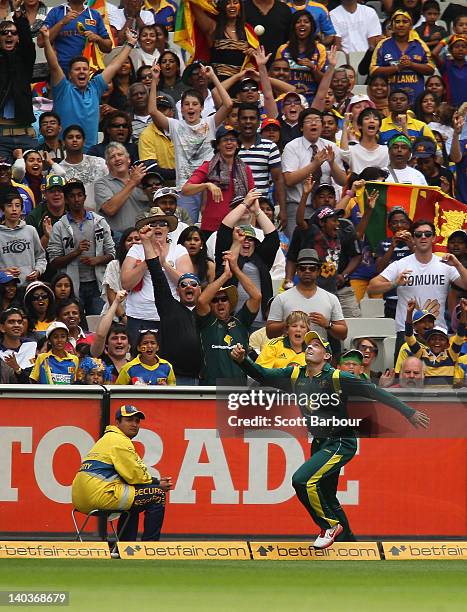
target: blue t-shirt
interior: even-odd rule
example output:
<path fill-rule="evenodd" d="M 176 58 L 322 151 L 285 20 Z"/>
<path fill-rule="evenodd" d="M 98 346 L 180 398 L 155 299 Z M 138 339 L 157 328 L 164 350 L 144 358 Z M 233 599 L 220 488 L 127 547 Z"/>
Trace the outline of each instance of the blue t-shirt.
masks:
<path fill-rule="evenodd" d="M 449 102 L 454 106 L 460 106 L 467 99 L 465 91 L 467 87 L 467 64 L 464 60 L 463 66 L 459 66 L 452 59 L 446 59 L 442 66 L 440 67 L 440 71 L 447 89 L 447 97 Z"/>
<path fill-rule="evenodd" d="M 176 19 L 177 6 L 177 2 L 173 0 L 161 0 L 158 10 L 156 12 L 153 7 L 151 7 L 149 3 L 146 3 L 146 8 L 154 14 L 155 20 L 155 24 L 165 26 L 169 32 L 174 31 Z"/>
<path fill-rule="evenodd" d="M 368 280 L 376 276 L 376 270 L 375 261 L 370 244 L 365 236 L 359 243 L 362 255 L 362 260 L 355 270 L 350 276 L 351 279 L 361 279 Z M 356 228 L 362 219 L 362 215 L 358 203 L 352 209 L 349 218 Z"/>
<path fill-rule="evenodd" d="M 94 32 L 103 38 L 109 39 L 109 35 L 106 29 L 102 17 L 99 12 L 93 9 L 86 8 L 78 17 L 62 27 L 54 41 L 54 45 L 59 63 L 65 74 L 67 75 L 70 61 L 74 57 L 82 55 L 86 42 L 86 37 L 79 32 L 77 23 L 81 23 L 85 30 Z M 50 28 L 57 24 L 71 9 L 67 4 L 62 5 L 52 8 L 43 23 Z"/>
<path fill-rule="evenodd" d="M 465 204 L 467 204 L 467 139 L 461 139 L 459 145 L 460 143 L 460 149 L 463 155 L 462 160 L 456 164 L 456 175 L 457 179 L 456 186 L 456 196 L 459 200 Z"/>
<path fill-rule="evenodd" d="M 54 111 L 58 113 L 61 118 L 62 128 L 64 131 L 69 125 L 78 124 L 83 128 L 85 133 L 85 152 L 87 152 L 91 146 L 97 144 L 98 136 L 99 110 L 99 103 L 102 95 L 108 87 L 101 74 L 89 81 L 88 85 L 84 91 L 80 90 L 67 79 L 63 78 L 58 84 L 52 87 L 52 91 L 54 102 Z"/>

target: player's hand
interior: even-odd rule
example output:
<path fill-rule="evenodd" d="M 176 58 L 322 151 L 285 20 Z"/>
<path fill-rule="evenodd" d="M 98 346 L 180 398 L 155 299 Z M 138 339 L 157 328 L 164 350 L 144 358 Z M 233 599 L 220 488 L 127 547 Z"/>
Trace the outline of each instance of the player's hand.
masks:
<path fill-rule="evenodd" d="M 430 423 L 430 417 L 426 414 L 420 411 L 416 411 L 412 416 L 408 418 L 409 422 L 416 428 L 422 428 L 427 429 Z"/>
<path fill-rule="evenodd" d="M 393 385 L 394 384 L 395 376 L 395 372 L 394 368 L 390 369 L 388 368 L 381 376 L 378 383 L 378 386 L 383 388 L 387 388 Z"/>
<path fill-rule="evenodd" d="M 222 192 L 222 191 L 218 186 L 213 183 L 210 182 L 206 184 L 208 190 L 211 194 L 214 202 L 216 203 L 220 203 L 221 202 L 223 197 Z"/>
<path fill-rule="evenodd" d="M 237 343 L 234 347 L 231 352 L 231 357 L 235 362 L 240 364 L 244 361 L 246 354 L 246 352 L 244 348 L 241 344 Z"/>
<path fill-rule="evenodd" d="M 159 486 L 163 491 L 167 491 L 173 488 L 172 477 L 168 476 L 164 476 L 160 478 L 160 482 Z"/>

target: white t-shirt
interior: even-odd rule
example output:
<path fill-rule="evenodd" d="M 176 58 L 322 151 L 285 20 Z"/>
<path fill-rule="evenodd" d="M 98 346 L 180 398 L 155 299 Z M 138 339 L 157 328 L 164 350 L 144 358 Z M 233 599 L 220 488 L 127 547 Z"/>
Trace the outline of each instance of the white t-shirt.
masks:
<path fill-rule="evenodd" d="M 423 186 L 427 186 L 427 182 L 423 174 L 417 170 L 409 166 L 403 169 L 396 169 L 392 168 L 392 173 L 388 165 L 387 167 L 383 168 L 388 171 L 389 175 L 385 182 L 391 183 L 408 184 Z M 397 179 L 397 182 L 394 179 L 393 173 Z"/>
<path fill-rule="evenodd" d="M 160 318 L 154 303 L 154 293 L 150 273 L 146 268 L 142 281 L 141 289 L 137 291 L 130 291 L 126 301 L 126 314 L 133 318 L 155 321 L 159 321 Z M 166 263 L 177 269 L 177 261 L 184 255 L 188 254 L 186 248 L 171 241 Z M 140 244 L 134 244 L 126 255 L 141 262 L 145 261 L 144 247 Z M 173 296 L 179 300 L 175 286 L 167 274 L 166 276 Z"/>
<path fill-rule="evenodd" d="M 203 110 L 201 114 L 201 118 L 204 119 L 216 113 L 216 109 L 213 97 L 211 91 L 209 91 L 207 96 L 204 102 Z M 177 116 L 182 118 L 181 107 L 181 99 L 176 104 Z"/>
<path fill-rule="evenodd" d="M 173 232 L 169 232 L 169 237 L 172 242 L 176 244 L 180 235 L 183 231 L 185 229 L 189 226 L 185 223 L 184 222 L 178 221 L 178 223 L 177 227 Z"/>
<path fill-rule="evenodd" d="M 344 53 L 357 52 L 365 52 L 368 48 L 368 38 L 381 35 L 382 31 L 378 15 L 373 8 L 358 4 L 355 12 L 349 12 L 342 5 L 330 11 L 330 16 L 338 37 L 342 39 L 342 50 Z"/>
<path fill-rule="evenodd" d="M 410 298 L 415 298 L 421 309 L 427 300 L 437 300 L 440 306 L 440 313 L 434 325 L 447 328 L 444 317 L 445 305 L 451 282 L 455 282 L 460 276 L 455 268 L 442 262 L 440 258 L 433 254 L 430 262 L 423 264 L 418 261 L 415 253 L 392 263 L 381 272 L 381 276 L 393 283 L 404 270 L 411 270 L 407 286 L 399 286 L 397 292 L 396 331 L 404 331 L 407 307 L 407 303 Z"/>
<path fill-rule="evenodd" d="M 359 143 L 358 144 L 349 146 L 348 150 L 341 150 L 342 159 L 349 165 L 351 171 L 359 175 L 365 168 L 370 167 L 385 168 L 389 163 L 389 155 L 387 145 L 378 145 L 378 148 L 373 150 L 368 150 Z"/>
<path fill-rule="evenodd" d="M 116 30 L 120 31 L 126 23 L 126 17 L 125 19 L 124 9 L 120 9 L 110 2 L 106 2 L 106 6 L 110 25 L 114 27 Z M 145 10 L 141 10 L 139 16 L 140 14 L 141 19 L 145 25 L 152 25 L 155 23 L 155 19 L 154 14 L 150 11 Z"/>
<path fill-rule="evenodd" d="M 327 321 L 342 321 L 344 318 L 341 306 L 337 296 L 317 286 L 316 294 L 309 298 L 305 297 L 296 287 L 294 287 L 286 291 L 277 295 L 272 302 L 268 319 L 270 321 L 285 321 L 287 317 L 291 312 L 298 311 L 302 311 L 306 313 L 315 312 L 319 312 L 325 317 Z M 311 329 L 319 333 L 322 338 L 327 339 L 327 330 L 320 326 L 311 323 Z"/>
<path fill-rule="evenodd" d="M 215 137 L 216 128 L 214 115 L 204 119 L 195 125 L 189 125 L 182 118 L 181 120 L 169 118 L 169 135 L 174 145 L 177 181 L 176 187 L 180 189 L 192 175 L 195 170 L 205 161 L 210 161 L 214 154 L 214 151 L 211 144 Z"/>

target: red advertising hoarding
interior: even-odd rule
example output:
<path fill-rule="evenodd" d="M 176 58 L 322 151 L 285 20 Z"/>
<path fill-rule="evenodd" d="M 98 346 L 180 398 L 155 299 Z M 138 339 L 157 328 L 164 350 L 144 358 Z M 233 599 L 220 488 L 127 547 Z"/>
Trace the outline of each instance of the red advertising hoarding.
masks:
<path fill-rule="evenodd" d="M 309 442 L 305 435 L 280 434 L 276 437 L 269 431 L 266 436 L 258 436 L 258 432 L 246 432 L 240 437 L 219 437 L 215 400 L 194 394 L 188 399 L 172 399 L 166 394 L 161 398 L 139 395 L 123 399 L 112 399 L 110 414 L 122 403 L 134 403 L 147 414 L 134 445 L 155 475 L 171 475 L 175 486 L 169 498 L 163 533 L 177 535 L 279 535 L 296 536 L 316 533 L 316 528 L 295 496 L 291 484 L 292 473 L 309 455 Z M 464 536 L 467 531 L 467 441 L 463 438 L 416 437 L 412 438 L 361 439 L 357 456 L 343 469 L 338 493 L 356 535 Z M 21 399 L 21 408 L 11 410 L 12 400 L 0 397 L 0 532 L 10 536 L 16 533 L 71 533 L 71 483 L 80 463 L 80 456 L 87 452 L 100 432 L 100 408 L 98 399 Z M 389 429 L 398 423 L 405 432 L 405 420 L 398 414 L 373 404 L 373 409 L 393 416 L 383 422 Z M 434 423 L 446 403 L 418 402 L 416 407 L 431 414 Z M 367 409 L 363 404 L 359 409 L 364 413 Z"/>

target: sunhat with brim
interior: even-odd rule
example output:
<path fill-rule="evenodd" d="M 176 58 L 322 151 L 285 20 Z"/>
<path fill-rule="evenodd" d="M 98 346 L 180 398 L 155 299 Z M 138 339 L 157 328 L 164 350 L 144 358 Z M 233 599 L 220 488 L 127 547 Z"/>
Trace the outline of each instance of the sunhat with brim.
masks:
<path fill-rule="evenodd" d="M 164 220 L 167 222 L 169 231 L 170 232 L 174 231 L 177 227 L 178 223 L 178 219 L 173 215 L 167 215 L 163 212 L 161 208 L 157 207 L 151 207 L 149 210 L 142 213 L 137 216 L 135 224 L 135 228 L 139 231 L 145 226 L 158 221 Z"/>
<path fill-rule="evenodd" d="M 236 308 L 238 301 L 238 291 L 236 285 L 229 285 L 231 286 L 222 287 L 217 291 L 216 296 L 220 293 L 225 293 L 229 302 L 232 312 Z"/>

